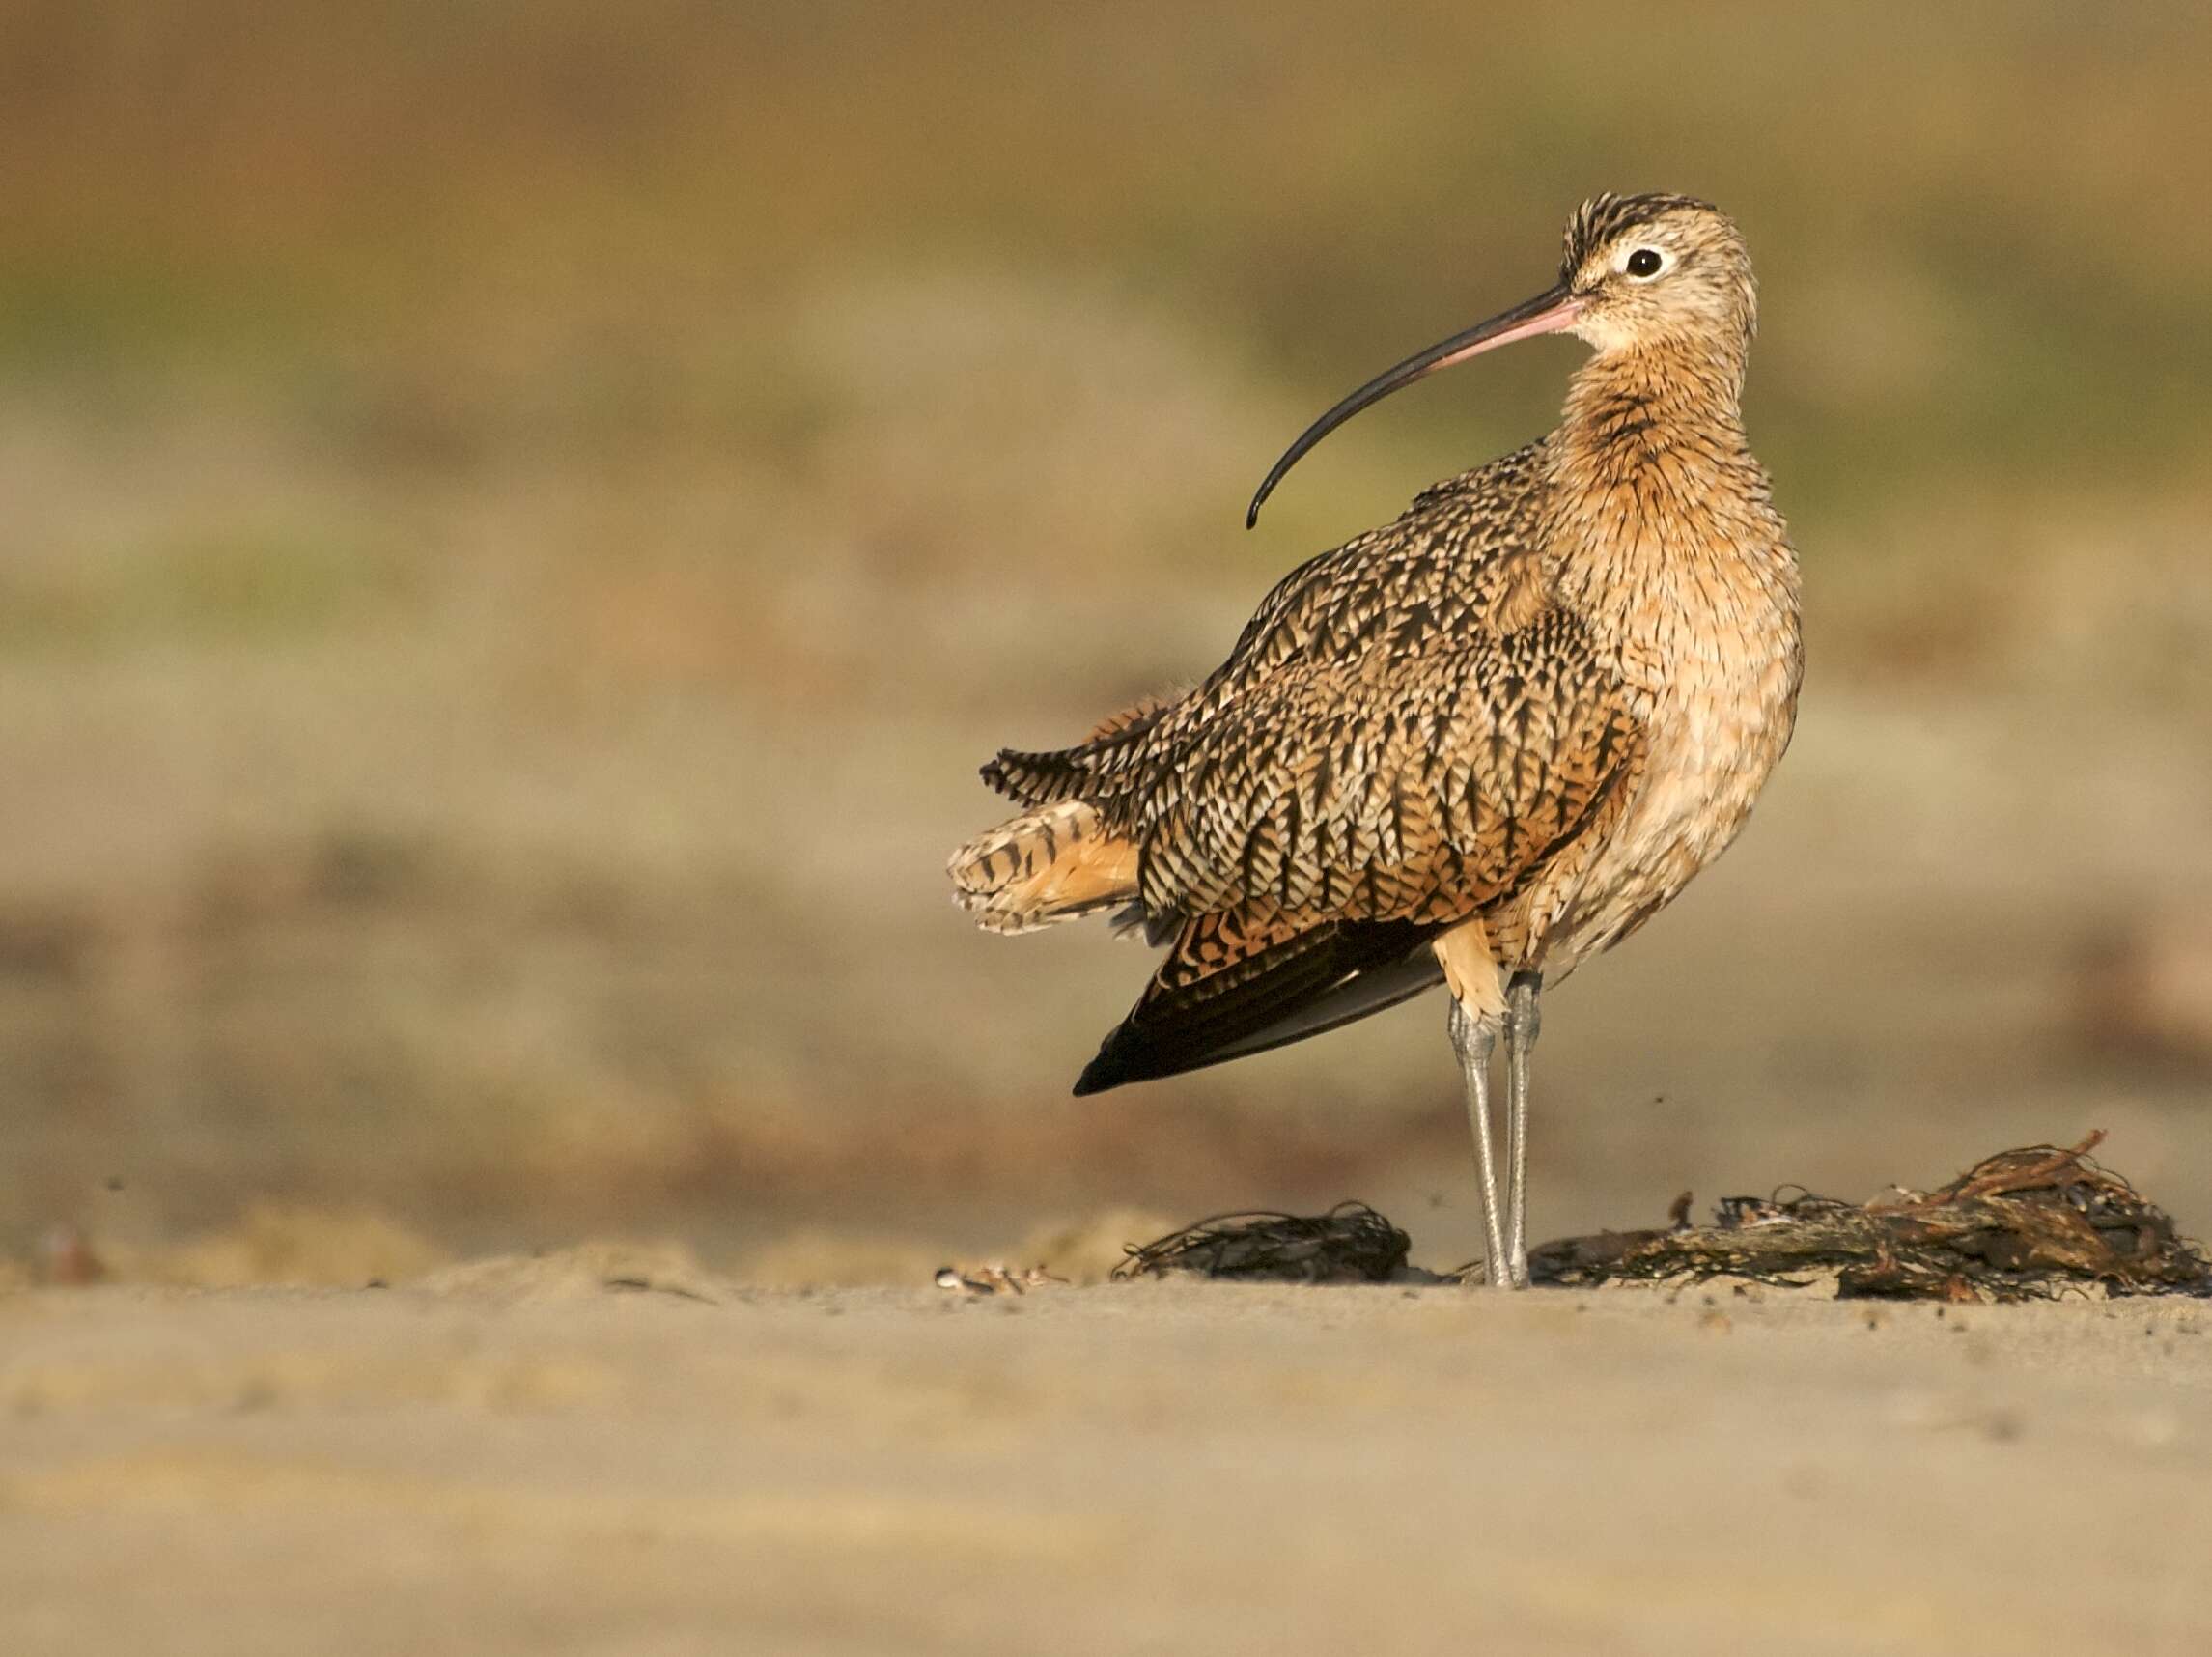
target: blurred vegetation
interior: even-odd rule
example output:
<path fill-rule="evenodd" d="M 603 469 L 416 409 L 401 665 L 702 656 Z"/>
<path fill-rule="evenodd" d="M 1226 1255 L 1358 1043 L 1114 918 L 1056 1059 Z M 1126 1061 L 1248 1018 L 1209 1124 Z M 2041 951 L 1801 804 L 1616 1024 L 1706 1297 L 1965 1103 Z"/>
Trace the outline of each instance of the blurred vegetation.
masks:
<path fill-rule="evenodd" d="M 2062 1022 L 2069 929 L 2130 913 L 2155 870 L 2163 901 L 2212 902 L 2191 752 L 2212 727 L 2212 577 L 2206 575 L 2212 361 L 2212 13 L 2173 5 L 1324 7 L 1298 0 L 1100 8 L 394 0 L 290 7 L 0 4 L 0 760 L 10 778 L 0 872 L 0 1123 L 32 1151 L 0 1185 L 0 1231 L 92 1218 L 126 1166 L 149 1229 L 219 1220 L 264 1193 L 375 1196 L 437 1224 L 573 1224 L 703 1204 L 948 1203 L 975 1191 L 1256 1200 L 1448 1142 L 1449 1079 L 1408 1025 L 1071 1114 L 1057 1093 L 1141 976 L 1138 956 L 1071 935 L 1001 951 L 940 912 L 937 858 L 991 811 L 969 770 L 994 744 L 1058 741 L 1113 702 L 1205 671 L 1252 600 L 1288 563 L 1393 511 L 1416 487 L 1544 429 L 1574 355 L 1535 345 L 1380 409 L 1310 461 L 1254 538 L 1236 527 L 1248 488 L 1303 419 L 1379 366 L 1544 284 L 1573 203 L 1598 188 L 1691 189 L 1738 214 L 1765 285 L 1749 418 L 1806 556 L 1814 665 L 1792 844 L 1761 853 L 1680 945 L 1725 972 L 1747 928 L 1959 903 L 1969 937 L 2042 915 L 1981 988 L 1999 1015 L 1955 1044 L 1898 1009 L 1959 979 L 1955 961 L 1882 932 L 1895 1004 L 1800 1014 L 1754 1063 L 1679 1017 L 1680 952 L 1593 1004 L 1638 1032 L 1549 1071 L 1570 1103 L 1701 1077 L 1706 1092 L 1642 1131 L 1700 1166 L 1754 1100 L 1806 1081 L 1925 1104 L 1929 1076 Z M 1586 1171 L 1615 1154 L 1569 1103 L 1554 1166 Z"/>
<path fill-rule="evenodd" d="M 1763 440 L 1802 502 L 1827 510 L 1863 496 L 1868 475 L 1921 488 L 1968 473 L 2105 485 L 2161 477 L 2202 452 L 2208 415 L 2189 372 L 2211 345 L 2212 230 L 2181 205 L 2212 188 L 2202 104 L 2209 26 L 2197 9 L 2160 6 L 1587 7 L 1568 24 L 1529 10 L 1406 5 L 1373 15 L 1315 5 L 930 10 L 873 5 L 662 5 L 640 16 L 579 4 L 90 7 L 14 5 L 2 42 L 11 231 L 5 346 L 15 375 L 86 382 L 126 401 L 181 379 L 242 382 L 352 436 L 438 387 L 448 426 L 434 452 L 500 441 L 656 443 L 675 429 L 742 437 L 790 457 L 824 421 L 816 374 L 778 350 L 776 312 L 839 273 L 925 263 L 1008 265 L 1109 286 L 1123 301 L 1190 316 L 1253 370 L 1317 391 L 1542 279 L 1564 209 L 1595 187 L 1692 186 L 1734 208 L 1752 234 L 1770 294 L 1759 403 Z M 1540 355 L 1401 416 L 1459 458 L 1468 404 L 1513 407 L 1484 440 L 1519 434 L 1558 364 Z"/>

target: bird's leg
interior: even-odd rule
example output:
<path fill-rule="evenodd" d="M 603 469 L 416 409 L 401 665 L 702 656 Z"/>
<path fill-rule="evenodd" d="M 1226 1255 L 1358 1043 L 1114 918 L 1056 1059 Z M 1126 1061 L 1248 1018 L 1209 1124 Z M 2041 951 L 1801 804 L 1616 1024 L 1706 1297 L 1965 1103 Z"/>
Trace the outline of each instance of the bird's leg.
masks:
<path fill-rule="evenodd" d="M 1515 1289 L 1528 1286 L 1526 1217 L 1526 1132 L 1529 1109 L 1529 1059 L 1540 1029 L 1539 996 L 1542 975 L 1525 970 L 1513 975 L 1508 988 L 1506 1023 L 1509 1114 L 1507 1148 L 1509 1221 L 1506 1241 L 1508 1280 Z"/>
<path fill-rule="evenodd" d="M 1465 1077 L 1470 1119 L 1477 1148 L 1486 1229 L 1486 1274 L 1489 1284 L 1498 1287 L 1504 1280 L 1506 1255 L 1489 1109 L 1489 1063 L 1495 1045 L 1498 1025 L 1495 1018 L 1474 1011 L 1454 997 L 1448 1018 L 1449 1034 Z"/>

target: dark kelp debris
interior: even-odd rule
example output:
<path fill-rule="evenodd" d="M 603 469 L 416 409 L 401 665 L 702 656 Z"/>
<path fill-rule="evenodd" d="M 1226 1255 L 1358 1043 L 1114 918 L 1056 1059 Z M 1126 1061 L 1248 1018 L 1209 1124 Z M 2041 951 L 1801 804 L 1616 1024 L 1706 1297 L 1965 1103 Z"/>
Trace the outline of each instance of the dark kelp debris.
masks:
<path fill-rule="evenodd" d="M 1228 1280 L 1328 1283 L 1387 1280 L 1406 1264 L 1411 1239 L 1368 1204 L 1348 1200 L 1314 1218 L 1269 1211 L 1227 1214 L 1202 1220 L 1144 1246 L 1127 1246 L 1128 1258 L 1112 1272 L 1116 1279 L 1185 1274 Z"/>
<path fill-rule="evenodd" d="M 1530 1253 L 1531 1279 L 1539 1285 L 1583 1287 L 1607 1282 L 1730 1276 L 1804 1287 L 1833 1275 L 1838 1297 L 2017 1301 L 2099 1289 L 2111 1295 L 2175 1294 L 2212 1296 L 2212 1265 L 2198 1246 L 2176 1235 L 2170 1217 L 2087 1155 L 2104 1138 L 2101 1130 L 2071 1148 L 2039 1145 L 2000 1152 L 1933 1193 L 1905 1192 L 1862 1206 L 1784 1186 L 1768 1198 L 1723 1198 L 1710 1226 L 1599 1234 L 1546 1243 Z"/>

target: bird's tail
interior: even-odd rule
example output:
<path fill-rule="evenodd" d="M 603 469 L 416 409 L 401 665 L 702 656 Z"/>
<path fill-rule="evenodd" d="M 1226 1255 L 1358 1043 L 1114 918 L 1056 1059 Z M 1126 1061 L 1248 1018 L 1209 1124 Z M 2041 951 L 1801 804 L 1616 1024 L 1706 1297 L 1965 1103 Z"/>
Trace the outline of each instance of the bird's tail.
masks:
<path fill-rule="evenodd" d="M 975 838 L 955 853 L 948 865 L 957 903 L 989 931 L 1015 935 L 1132 902 L 1135 898 L 1138 873 L 1136 846 L 1105 830 L 1096 807 L 1081 800 L 1063 800 L 1026 812 Z"/>

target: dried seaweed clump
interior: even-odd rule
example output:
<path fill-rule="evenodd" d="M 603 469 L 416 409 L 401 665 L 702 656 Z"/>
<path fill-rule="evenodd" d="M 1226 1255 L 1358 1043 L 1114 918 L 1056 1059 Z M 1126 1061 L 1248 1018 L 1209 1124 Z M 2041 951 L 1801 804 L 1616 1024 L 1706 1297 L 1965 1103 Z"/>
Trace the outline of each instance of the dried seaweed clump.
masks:
<path fill-rule="evenodd" d="M 2072 1148 L 2039 1145 L 1998 1153 L 1934 1193 L 1901 1192 L 1862 1206 L 1784 1187 L 1769 1198 L 1723 1198 L 1710 1227 L 1693 1227 L 1683 1217 L 1672 1230 L 1600 1234 L 1545 1244 L 1530 1254 L 1531 1278 L 1542 1285 L 1583 1286 L 1611 1281 L 1736 1276 L 1797 1287 L 1833 1273 L 1838 1297 L 2016 1301 L 2100 1289 L 2109 1295 L 2181 1294 L 2212 1296 L 2212 1265 L 2197 1246 L 2177 1235 L 2170 1217 L 2087 1155 L 2105 1137 L 2099 1131 Z"/>
<path fill-rule="evenodd" d="M 1314 1283 L 1384 1281 L 1406 1265 L 1411 1239 L 1366 1203 L 1348 1200 L 1314 1218 L 1264 1211 L 1221 1215 L 1198 1222 L 1141 1247 L 1129 1246 L 1127 1258 L 1112 1274 L 1118 1279 L 1184 1273 L 1216 1279 Z"/>

